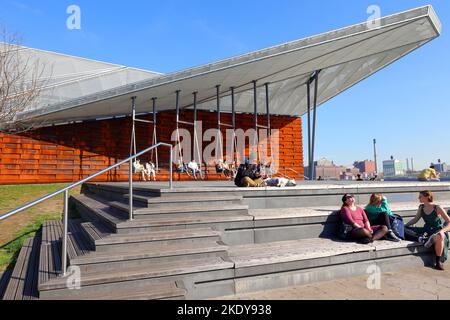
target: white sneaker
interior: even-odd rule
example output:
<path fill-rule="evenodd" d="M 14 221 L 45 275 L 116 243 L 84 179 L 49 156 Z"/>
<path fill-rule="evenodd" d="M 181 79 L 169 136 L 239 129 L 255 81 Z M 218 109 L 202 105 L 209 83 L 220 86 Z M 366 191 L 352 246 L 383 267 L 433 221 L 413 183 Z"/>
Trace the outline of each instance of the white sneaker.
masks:
<path fill-rule="evenodd" d="M 424 245 L 426 248 L 430 248 L 436 241 L 438 236 L 438 234 L 433 234 Z"/>

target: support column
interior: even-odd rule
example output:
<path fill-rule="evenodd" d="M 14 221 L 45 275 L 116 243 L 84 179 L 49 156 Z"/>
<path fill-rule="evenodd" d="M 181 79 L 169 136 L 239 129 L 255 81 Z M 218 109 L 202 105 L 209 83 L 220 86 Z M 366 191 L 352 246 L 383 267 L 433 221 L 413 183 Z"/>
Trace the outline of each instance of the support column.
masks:
<path fill-rule="evenodd" d="M 317 105 L 318 99 L 318 89 L 319 75 L 319 71 L 316 71 L 315 78 L 314 99 L 313 123 L 312 141 L 311 156 L 312 171 L 311 172 L 311 179 L 312 181 L 315 177 L 314 155 L 315 151 L 315 142 L 316 122 Z"/>
<path fill-rule="evenodd" d="M 308 138 L 308 171 L 307 175 L 309 180 L 311 180 L 311 131 L 311 108 L 310 89 L 310 81 L 309 79 L 306 85 L 307 85 L 307 110 Z"/>
<path fill-rule="evenodd" d="M 258 164 L 259 159 L 258 158 L 259 154 L 258 153 L 259 149 L 258 140 L 258 112 L 257 93 L 257 81 L 255 80 L 253 81 L 254 101 L 254 127 L 255 131 L 254 144 L 255 149 L 256 148 L 255 153 L 256 151 L 256 163 Z"/>

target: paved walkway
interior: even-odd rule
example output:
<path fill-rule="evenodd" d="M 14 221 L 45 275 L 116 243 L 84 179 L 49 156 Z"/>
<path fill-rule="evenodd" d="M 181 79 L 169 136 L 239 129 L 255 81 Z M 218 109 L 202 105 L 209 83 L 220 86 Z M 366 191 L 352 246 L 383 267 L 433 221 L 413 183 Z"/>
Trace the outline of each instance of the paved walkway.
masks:
<path fill-rule="evenodd" d="M 268 290 L 267 291 L 230 296 L 220 299 L 252 300 L 256 299 L 267 300 L 333 300 L 337 299 L 352 300 L 407 300 L 411 299 L 426 300 L 450 300 L 450 263 L 445 263 L 446 271 L 439 271 L 426 267 L 422 267 L 411 269 L 402 269 L 395 272 L 381 273 L 381 289 L 368 289 L 368 281 L 369 275 L 355 277 L 288 288 Z"/>

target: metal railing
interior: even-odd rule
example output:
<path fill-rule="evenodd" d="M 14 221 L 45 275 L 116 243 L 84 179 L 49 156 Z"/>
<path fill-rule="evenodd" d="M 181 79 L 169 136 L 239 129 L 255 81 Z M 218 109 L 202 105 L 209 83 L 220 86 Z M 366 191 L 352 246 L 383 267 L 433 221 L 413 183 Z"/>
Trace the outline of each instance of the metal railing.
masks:
<path fill-rule="evenodd" d="M 43 202 L 64 192 L 64 207 L 63 226 L 62 249 L 62 264 L 61 268 L 62 274 L 65 277 L 67 269 L 67 246 L 68 224 L 68 211 L 69 191 L 73 188 L 78 186 L 92 179 L 124 164 L 129 162 L 129 219 L 133 221 L 133 160 L 156 148 L 162 146 L 170 148 L 170 163 L 169 161 L 170 171 L 169 188 L 173 190 L 173 168 L 172 164 L 173 160 L 173 145 L 161 142 L 146 149 L 132 156 L 94 174 L 55 192 L 54 192 L 0 216 L 0 221 L 1 221 L 27 209 Z"/>

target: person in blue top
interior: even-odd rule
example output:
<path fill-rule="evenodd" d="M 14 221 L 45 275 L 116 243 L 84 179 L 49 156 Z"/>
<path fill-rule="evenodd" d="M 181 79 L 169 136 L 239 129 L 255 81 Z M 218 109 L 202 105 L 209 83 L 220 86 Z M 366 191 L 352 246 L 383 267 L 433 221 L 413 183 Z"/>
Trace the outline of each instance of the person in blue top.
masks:
<path fill-rule="evenodd" d="M 386 197 L 381 194 L 372 194 L 370 200 L 369 204 L 365 207 L 365 211 L 371 225 L 384 225 L 388 228 L 388 232 L 385 237 L 388 240 L 398 242 L 402 240 L 396 236 L 392 229 L 389 216 L 394 216 L 394 215 L 389 207 Z"/>

